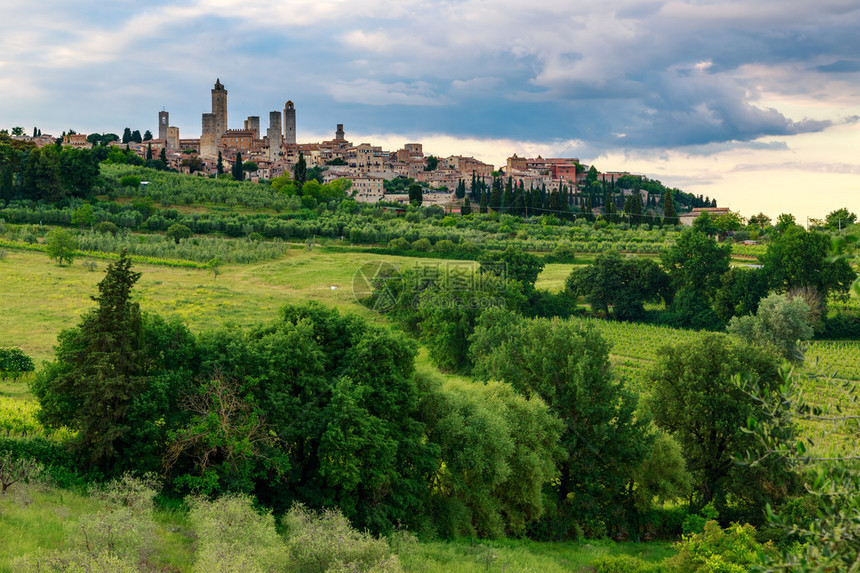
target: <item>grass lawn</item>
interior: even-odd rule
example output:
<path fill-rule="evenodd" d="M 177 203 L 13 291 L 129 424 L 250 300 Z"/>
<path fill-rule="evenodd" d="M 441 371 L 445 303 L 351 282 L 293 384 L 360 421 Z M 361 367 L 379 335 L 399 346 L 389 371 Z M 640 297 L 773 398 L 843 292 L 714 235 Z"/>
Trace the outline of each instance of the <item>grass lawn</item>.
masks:
<path fill-rule="evenodd" d="M 314 300 L 336 307 L 343 312 L 359 313 L 377 322 L 385 322 L 382 317 L 356 303 L 352 290 L 354 276 L 363 264 L 384 260 L 403 267 L 414 264 L 438 263 L 444 265 L 451 261 L 378 255 L 364 252 L 330 252 L 318 248 L 313 250 L 293 249 L 282 259 L 247 265 L 224 265 L 216 277 L 208 270 L 137 264 L 133 268 L 143 274 L 133 293 L 143 310 L 165 316 L 178 315 L 195 331 L 205 330 L 229 322 L 245 326 L 272 319 L 283 304 Z M 59 266 L 44 253 L 10 249 L 6 258 L 0 261 L 0 291 L 3 295 L 0 311 L 0 346 L 19 346 L 38 363 L 51 357 L 57 335 L 62 329 L 75 326 L 80 316 L 95 304 L 90 297 L 97 294 L 96 284 L 103 278 L 107 260 L 93 259 L 98 266 L 95 271 L 87 271 L 81 258 L 70 266 Z M 559 269 L 557 280 L 563 283 L 563 271 Z"/>

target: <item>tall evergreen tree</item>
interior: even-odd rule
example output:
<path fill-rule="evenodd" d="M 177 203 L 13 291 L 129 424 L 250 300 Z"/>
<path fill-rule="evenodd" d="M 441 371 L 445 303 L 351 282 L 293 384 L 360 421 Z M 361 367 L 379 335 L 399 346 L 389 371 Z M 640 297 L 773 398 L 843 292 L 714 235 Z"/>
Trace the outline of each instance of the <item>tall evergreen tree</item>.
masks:
<path fill-rule="evenodd" d="M 152 152 L 152 147 L 150 142 L 147 147 L 146 155 L 145 159 L 148 161 L 153 159 Z"/>
<path fill-rule="evenodd" d="M 233 177 L 235 181 L 240 181 L 244 180 L 245 173 L 243 167 L 243 163 L 241 153 L 237 152 L 235 160 L 232 167 L 231 172 Z"/>
<path fill-rule="evenodd" d="M 153 139 L 153 135 L 151 131 L 150 130 L 146 130 L 143 136 L 143 141 L 149 141 Z"/>
<path fill-rule="evenodd" d="M 530 193 L 529 216 L 536 216 L 540 215 L 543 211 L 543 202 L 540 191 L 536 188 L 532 188 Z"/>
<path fill-rule="evenodd" d="M 163 145 L 162 147 L 159 156 L 160 160 L 165 164 L 165 167 L 167 164 L 166 149 Z"/>
<path fill-rule="evenodd" d="M 481 196 L 479 208 L 479 212 L 485 215 L 488 211 L 488 207 L 487 194 L 482 192 Z"/>
<path fill-rule="evenodd" d="M 218 153 L 217 163 L 216 164 L 217 174 L 220 175 L 224 173 L 224 166 L 223 162 L 222 153 L 220 150 Z"/>
<path fill-rule="evenodd" d="M 464 215 L 469 215 L 473 212 L 472 211 L 471 203 L 468 197 L 465 197 L 464 200 L 463 205 L 461 208 L 461 215 L 466 216 Z"/>
<path fill-rule="evenodd" d="M 306 161 L 302 152 L 299 152 L 299 156 L 297 161 L 294 167 L 294 171 L 293 178 L 296 183 L 299 187 L 303 186 L 307 179 L 307 166 Z"/>
<path fill-rule="evenodd" d="M 671 190 L 667 189 L 664 196 L 663 205 L 664 213 L 663 222 L 667 225 L 675 225 L 679 224 L 679 220 L 676 214 L 674 203 L 674 201 Z"/>
<path fill-rule="evenodd" d="M 562 210 L 562 206 L 560 194 L 558 190 L 554 190 L 550 193 L 549 202 L 549 209 L 551 213 L 556 216 L 560 216 Z"/>
<path fill-rule="evenodd" d="M 502 211 L 508 213 L 512 212 L 514 198 L 513 195 L 513 184 L 512 177 L 509 176 L 504 188 L 502 199 Z"/>
<path fill-rule="evenodd" d="M 123 133 L 121 143 L 126 144 L 132 140 L 132 133 L 130 129 L 131 128 L 126 127 Z"/>
<path fill-rule="evenodd" d="M 500 178 L 494 178 L 492 185 L 492 190 L 489 197 L 488 206 L 490 209 L 497 212 L 501 210 L 502 204 L 502 186 Z"/>
<path fill-rule="evenodd" d="M 131 270 L 131 262 L 124 251 L 117 261 L 108 265 L 106 276 L 98 285 L 99 295 L 93 298 L 97 304 L 96 308 L 84 316 L 78 328 L 61 333 L 57 350 L 57 359 L 34 384 L 33 390 L 41 405 L 39 416 L 42 422 L 51 427 L 67 426 L 79 432 L 74 444 L 93 466 L 107 468 L 118 455 L 117 446 L 130 429 L 125 416 L 143 384 L 142 321 L 139 305 L 131 300 L 131 289 L 141 275 Z"/>

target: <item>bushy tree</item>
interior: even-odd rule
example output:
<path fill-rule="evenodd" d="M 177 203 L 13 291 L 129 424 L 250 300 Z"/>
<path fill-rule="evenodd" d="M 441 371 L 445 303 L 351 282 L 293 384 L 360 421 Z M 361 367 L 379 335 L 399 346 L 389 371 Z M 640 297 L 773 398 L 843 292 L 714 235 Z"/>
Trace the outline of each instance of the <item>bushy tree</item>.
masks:
<path fill-rule="evenodd" d="M 676 295 L 671 309 L 681 325 L 703 328 L 713 327 L 717 321 L 711 306 L 720 283 L 722 275 L 728 271 L 731 252 L 731 245 L 719 245 L 715 239 L 697 229 L 686 229 L 680 235 L 673 246 L 663 250 L 660 255 L 663 267 L 670 275 Z"/>
<path fill-rule="evenodd" d="M 715 294 L 713 305 L 714 311 L 720 320 L 727 321 L 736 316 L 742 316 L 755 313 L 761 299 L 767 296 L 770 289 L 768 275 L 761 269 L 736 267 L 732 267 L 720 277 L 720 285 Z"/>
<path fill-rule="evenodd" d="M 521 284 L 524 292 L 528 294 L 534 291 L 534 286 L 545 264 L 542 259 L 532 254 L 524 252 L 521 248 L 510 245 L 503 251 L 485 251 L 477 258 L 480 265 L 479 270 L 481 274 L 491 275 L 503 280 L 515 280 Z"/>
<path fill-rule="evenodd" d="M 831 257 L 831 241 L 827 234 L 815 232 L 808 232 L 798 225 L 791 225 L 771 241 L 765 254 L 761 258 L 764 269 L 770 278 L 771 286 L 776 289 L 781 290 L 806 287 L 813 288 L 826 300 L 828 295 L 845 295 L 857 275 L 851 268 L 849 261 L 843 257 Z"/>
<path fill-rule="evenodd" d="M 646 420 L 636 418 L 637 397 L 612 378 L 609 365 L 609 345 L 596 331 L 577 322 L 545 319 L 526 319 L 502 310 L 489 310 L 482 315 L 471 339 L 470 352 L 475 364 L 474 374 L 481 379 L 499 379 L 507 382 L 525 396 L 539 396 L 564 423 L 561 444 L 568 457 L 559 464 L 560 475 L 555 493 L 558 511 L 564 517 L 558 522 L 561 535 L 569 535 L 576 524 L 593 533 L 604 533 L 606 516 L 622 514 L 628 488 L 634 471 L 649 450 L 652 439 Z"/>
<path fill-rule="evenodd" d="M 575 269 L 566 281 L 566 289 L 573 297 L 584 296 L 593 309 L 602 311 L 605 316 L 609 317 L 609 306 L 614 306 L 614 316 L 620 320 L 635 320 L 643 316 L 645 302 L 663 300 L 668 304 L 672 302 L 673 293 L 668 275 L 652 260 L 633 257 L 622 257 L 617 251 L 611 250 L 599 255 L 592 265 Z"/>
<path fill-rule="evenodd" d="M 412 526 L 423 515 L 428 493 L 425 485 L 438 457 L 438 447 L 425 441 L 423 425 L 417 420 L 420 394 L 412 375 L 415 346 L 402 336 L 376 328 L 354 316 L 345 316 L 319 305 L 284 307 L 278 321 L 246 331 L 236 329 L 222 330 L 201 338 L 203 374 L 218 372 L 238 382 L 238 396 L 265 419 L 267 432 L 277 442 L 246 466 L 241 475 L 215 472 L 221 476 L 233 475 L 231 483 L 219 483 L 219 488 L 246 487 L 249 482 L 260 500 L 282 512 L 298 500 L 314 508 L 338 506 L 351 521 L 375 531 L 390 531 L 397 522 Z M 173 470 L 181 473 L 184 463 L 188 471 L 200 473 L 193 456 L 180 459 Z"/>
<path fill-rule="evenodd" d="M 829 229 L 834 230 L 840 230 L 855 223 L 857 219 L 855 213 L 851 212 L 846 208 L 840 208 L 828 214 L 826 218 L 826 224 Z"/>
<path fill-rule="evenodd" d="M 49 257 L 56 260 L 62 266 L 64 262 L 71 264 L 76 256 L 76 251 L 78 247 L 77 243 L 74 239 L 68 232 L 61 228 L 56 228 L 49 233 L 46 239 L 46 251 Z"/>
<path fill-rule="evenodd" d="M 744 432 L 748 419 L 762 418 L 763 414 L 739 377 L 745 376 L 769 393 L 775 391 L 779 384 L 779 362 L 773 355 L 755 346 L 736 343 L 724 335 L 709 334 L 698 337 L 691 342 L 662 348 L 658 354 L 658 360 L 648 375 L 647 385 L 650 390 L 647 406 L 658 426 L 669 433 L 681 444 L 688 467 L 694 477 L 699 508 L 713 500 L 722 514 L 730 494 L 761 509 L 766 501 L 785 495 L 789 481 L 776 469 L 763 467 L 755 471 L 738 467 L 734 458 L 741 456 L 753 443 L 749 434 Z"/>
<path fill-rule="evenodd" d="M 183 224 L 175 223 L 170 226 L 166 231 L 165 236 L 174 240 L 176 244 L 179 244 L 182 239 L 186 239 L 191 237 L 193 233 L 192 230 Z"/>
<path fill-rule="evenodd" d="M 431 479 L 431 513 L 437 529 L 444 537 L 480 536 L 495 537 L 507 534 L 522 535 L 527 525 L 543 516 L 547 505 L 543 488 L 558 476 L 556 463 L 565 456 L 558 443 L 562 425 L 538 396 L 528 399 L 516 393 L 510 385 L 498 382 L 477 385 L 467 382 L 447 381 L 429 372 L 420 372 L 419 383 L 427 389 L 421 404 L 421 416 L 427 428 L 427 438 L 441 447 L 439 466 Z"/>
<path fill-rule="evenodd" d="M 808 319 L 810 308 L 802 298 L 790 298 L 786 295 L 774 293 L 760 301 L 756 314 L 732 318 L 727 328 L 728 333 L 738 336 L 751 343 L 774 350 L 778 355 L 787 360 L 799 362 L 804 358 L 798 347 L 797 342 L 811 339 L 815 331 Z"/>
<path fill-rule="evenodd" d="M 18 347 L 0 347 L 0 376 L 11 374 L 17 374 L 25 372 L 32 372 L 35 368 L 32 359 Z"/>
<path fill-rule="evenodd" d="M 49 202 L 55 202 L 59 200 L 65 195 L 60 172 L 59 154 L 55 149 L 47 148 L 33 149 L 28 156 L 21 173 L 21 189 L 24 197 L 35 201 L 42 200 Z"/>

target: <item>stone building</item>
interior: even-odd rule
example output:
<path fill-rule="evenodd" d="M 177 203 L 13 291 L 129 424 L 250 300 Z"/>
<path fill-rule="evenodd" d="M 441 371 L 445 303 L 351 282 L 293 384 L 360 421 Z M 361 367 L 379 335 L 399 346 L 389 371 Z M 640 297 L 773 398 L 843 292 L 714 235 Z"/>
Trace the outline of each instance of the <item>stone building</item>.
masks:
<path fill-rule="evenodd" d="M 268 159 L 273 162 L 278 160 L 281 155 L 281 113 L 278 111 L 271 111 L 270 114 L 269 127 L 267 133 L 269 153 L 268 154 Z"/>
<path fill-rule="evenodd" d="M 292 101 L 287 101 L 285 105 L 284 114 L 284 141 L 287 146 L 292 146 L 296 145 L 296 113 L 294 105 Z"/>

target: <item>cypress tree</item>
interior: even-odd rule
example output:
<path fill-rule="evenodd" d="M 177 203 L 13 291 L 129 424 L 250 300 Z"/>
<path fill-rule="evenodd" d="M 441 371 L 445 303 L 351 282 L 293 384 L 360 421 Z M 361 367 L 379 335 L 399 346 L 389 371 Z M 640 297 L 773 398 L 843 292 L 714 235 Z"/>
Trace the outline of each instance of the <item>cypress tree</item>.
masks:
<path fill-rule="evenodd" d="M 222 154 L 220 150 L 218 153 L 217 163 L 216 165 L 217 173 L 220 175 L 224 173 L 224 168 Z"/>
<path fill-rule="evenodd" d="M 297 161 L 294 167 L 294 176 L 293 178 L 300 188 L 307 180 L 307 166 L 306 161 L 302 152 L 299 152 L 299 156 Z"/>
<path fill-rule="evenodd" d="M 671 190 L 667 189 L 664 198 L 664 214 L 663 221 L 665 225 L 677 225 L 679 222 L 675 209 Z"/>
<path fill-rule="evenodd" d="M 92 465 L 106 469 L 121 452 L 117 450 L 130 429 L 126 415 L 144 383 L 144 360 L 141 311 L 138 304 L 131 301 L 131 289 L 142 274 L 131 271 L 131 262 L 124 251 L 117 261 L 108 265 L 105 277 L 98 285 L 99 295 L 94 297 L 97 307 L 84 316 L 78 328 L 61 334 L 57 350 L 57 360 L 47 372 L 34 383 L 33 390 L 42 407 L 39 416 L 42 422 L 52 427 L 68 426 L 79 433 L 73 443 Z"/>
<path fill-rule="evenodd" d="M 461 215 L 465 216 L 466 215 L 470 215 L 472 212 L 471 203 L 468 197 L 465 197 L 463 205 L 461 209 Z"/>
<path fill-rule="evenodd" d="M 160 151 L 160 159 L 165 165 L 166 167 L 167 163 L 166 152 L 166 148 L 162 147 Z"/>
<path fill-rule="evenodd" d="M 147 145 L 146 159 L 147 161 L 152 160 L 152 150 L 151 143 Z"/>
<path fill-rule="evenodd" d="M 234 161 L 231 172 L 233 177 L 235 181 L 240 181 L 244 180 L 244 172 L 242 158 L 240 152 L 237 152 L 235 161 Z"/>

